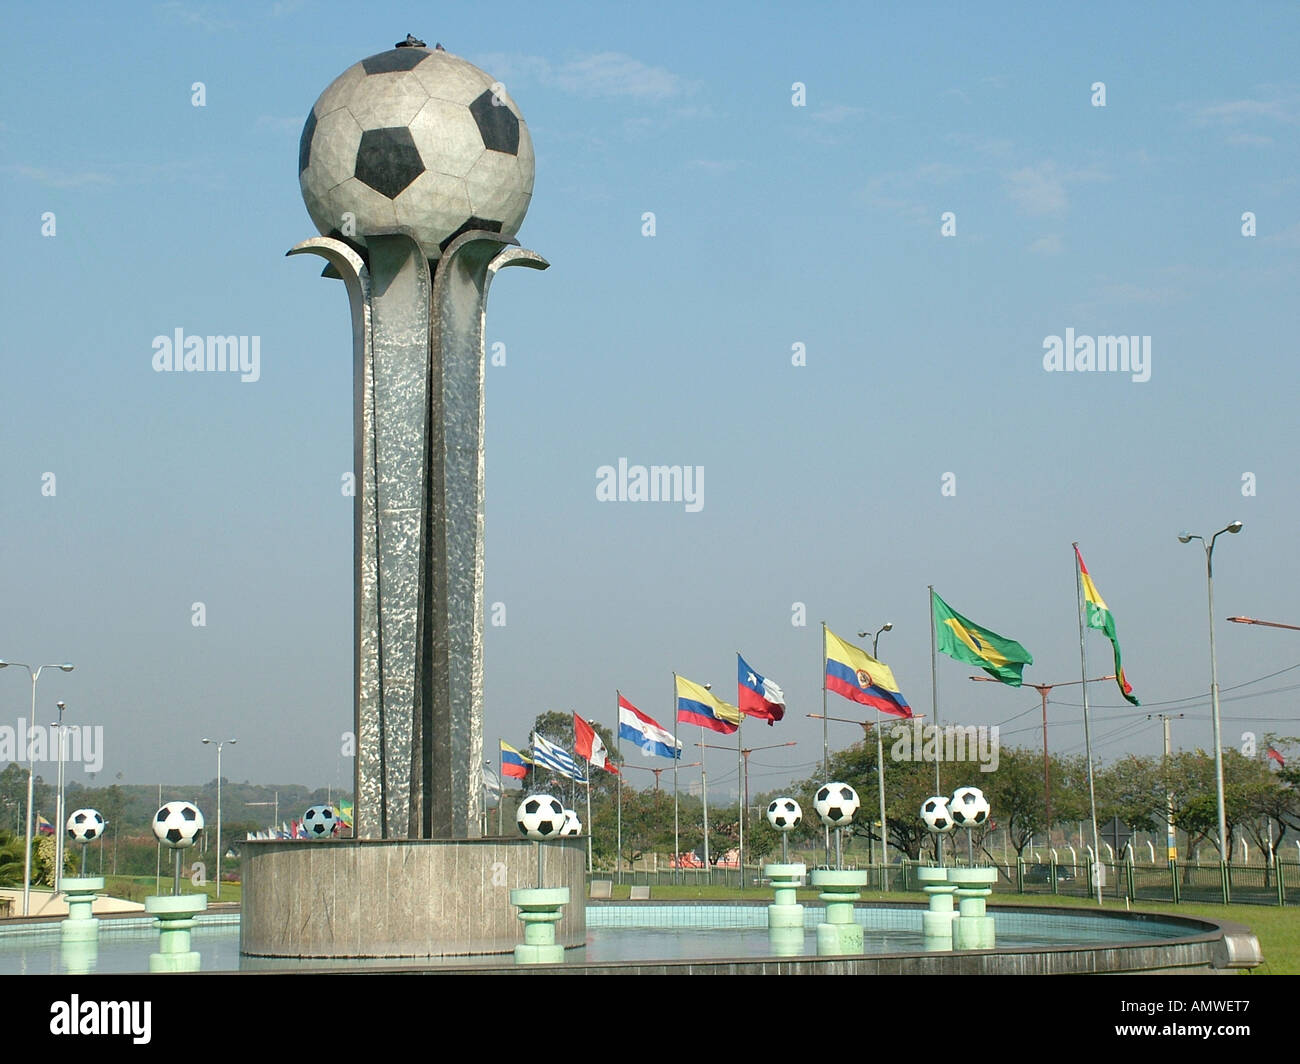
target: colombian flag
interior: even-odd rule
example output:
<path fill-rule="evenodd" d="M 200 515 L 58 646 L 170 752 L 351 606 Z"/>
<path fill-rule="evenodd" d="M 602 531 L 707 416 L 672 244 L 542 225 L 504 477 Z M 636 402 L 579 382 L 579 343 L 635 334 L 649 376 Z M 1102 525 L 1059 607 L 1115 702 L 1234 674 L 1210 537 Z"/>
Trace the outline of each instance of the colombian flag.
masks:
<path fill-rule="evenodd" d="M 1000 681 L 1012 686 L 1021 686 L 1023 666 L 1033 663 L 1032 655 L 1018 642 L 1000 636 L 975 624 L 951 609 L 936 593 L 932 592 L 932 607 L 936 626 L 937 650 L 956 660 L 979 667 Z"/>
<path fill-rule="evenodd" d="M 532 763 L 530 758 L 508 744 L 503 740 L 499 741 L 500 749 L 501 775 L 517 779 L 524 779 L 527 775 L 527 765 Z"/>
<path fill-rule="evenodd" d="M 735 733 L 743 717 L 738 708 L 719 700 L 703 687 L 679 676 L 675 678 L 678 710 L 677 720 L 681 723 L 693 724 L 725 734 Z"/>
<path fill-rule="evenodd" d="M 909 718 L 914 715 L 901 692 L 889 667 L 873 658 L 862 650 L 838 638 L 825 627 L 825 688 L 854 701 L 900 717 Z"/>
<path fill-rule="evenodd" d="M 1125 676 L 1121 661 L 1121 655 L 1113 616 L 1100 595 L 1083 561 L 1077 545 L 1074 546 L 1085 599 L 1086 622 L 1088 627 L 1102 630 L 1111 641 L 1114 657 L 1115 675 L 1123 697 L 1132 705 L 1140 705 L 1139 701 L 1132 693 L 1132 688 Z"/>

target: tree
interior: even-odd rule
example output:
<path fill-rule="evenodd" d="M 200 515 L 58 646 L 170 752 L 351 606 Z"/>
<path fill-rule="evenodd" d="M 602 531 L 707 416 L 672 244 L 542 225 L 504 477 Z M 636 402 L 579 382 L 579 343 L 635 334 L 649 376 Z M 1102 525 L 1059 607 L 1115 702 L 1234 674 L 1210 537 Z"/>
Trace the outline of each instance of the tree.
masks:
<path fill-rule="evenodd" d="M 1135 831 L 1154 831 L 1166 822 L 1166 795 L 1161 778 L 1161 758 L 1130 755 L 1108 766 L 1095 776 L 1095 787 L 1099 822 L 1108 822 L 1115 818 Z"/>
<path fill-rule="evenodd" d="M 1034 835 L 1042 833 L 1046 826 L 1046 809 L 1043 784 L 1041 755 L 1033 751 L 1019 748 L 1002 748 L 999 752 L 998 770 L 989 774 L 985 791 L 997 824 L 1007 832 L 1007 838 L 1018 856 L 1022 856 Z"/>

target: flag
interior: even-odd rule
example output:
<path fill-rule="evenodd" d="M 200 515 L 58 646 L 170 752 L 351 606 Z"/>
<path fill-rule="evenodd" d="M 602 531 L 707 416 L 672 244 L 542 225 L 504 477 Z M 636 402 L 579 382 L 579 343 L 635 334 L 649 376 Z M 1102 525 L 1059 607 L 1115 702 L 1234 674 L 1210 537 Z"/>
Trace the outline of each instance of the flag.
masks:
<path fill-rule="evenodd" d="M 301 824 L 301 820 L 294 818 L 291 822 L 290 837 L 294 839 L 303 838 L 307 837 L 306 833 Z"/>
<path fill-rule="evenodd" d="M 1269 744 L 1266 751 L 1267 757 L 1276 761 L 1280 767 L 1285 767 L 1285 761 L 1282 755 L 1270 744 Z"/>
<path fill-rule="evenodd" d="M 39 834 L 52 835 L 56 833 L 54 827 L 48 820 L 38 813 L 36 819 L 37 830 Z"/>
<path fill-rule="evenodd" d="M 524 779 L 527 775 L 527 766 L 533 763 L 531 758 L 507 744 L 504 740 L 500 740 L 500 758 L 502 775 L 514 779 Z"/>
<path fill-rule="evenodd" d="M 338 819 L 342 824 L 350 828 L 354 826 L 354 804 L 352 801 L 342 800 L 336 805 L 336 811 Z"/>
<path fill-rule="evenodd" d="M 1000 636 L 973 623 L 950 608 L 937 594 L 932 592 L 938 650 L 959 661 L 979 667 L 1001 682 L 1014 686 L 1022 685 L 1022 667 L 1033 662 L 1032 655 L 1018 642 Z"/>
<path fill-rule="evenodd" d="M 502 793 L 502 781 L 498 774 L 488 766 L 486 764 L 483 770 L 483 784 L 489 798 L 499 800 Z"/>
<path fill-rule="evenodd" d="M 570 754 L 562 748 L 550 742 L 535 732 L 532 737 L 531 753 L 534 764 L 548 769 L 560 775 L 580 783 L 586 783 L 585 778 Z"/>
<path fill-rule="evenodd" d="M 1094 584 L 1076 544 L 1075 549 L 1084 593 L 1086 621 L 1088 627 L 1102 630 L 1110 640 L 1113 649 L 1115 674 L 1121 693 L 1128 702 L 1136 706 L 1141 704 L 1132 693 L 1132 688 L 1125 676 L 1121 661 L 1121 654 L 1113 616 Z"/>
<path fill-rule="evenodd" d="M 620 694 L 618 698 L 619 724 L 619 737 L 637 744 L 645 755 L 681 759 L 681 742 L 674 739 L 673 735 L 648 716 L 636 708 Z"/>
<path fill-rule="evenodd" d="M 770 726 L 783 718 L 785 710 L 785 700 L 783 692 L 776 683 L 756 673 L 738 652 L 738 707 L 743 713 L 764 719 Z"/>
<path fill-rule="evenodd" d="M 913 714 L 898 686 L 890 668 L 872 657 L 864 651 L 840 639 L 827 627 L 825 633 L 825 685 L 826 689 L 854 701 L 900 717 L 911 718 Z"/>
<path fill-rule="evenodd" d="M 575 751 L 594 765 L 614 774 L 620 774 L 616 764 L 610 759 L 601 739 L 592 726 L 575 713 L 574 718 L 575 740 Z"/>
<path fill-rule="evenodd" d="M 682 723 L 693 724 L 725 734 L 735 733 L 742 718 L 739 709 L 718 699 L 702 686 L 678 676 L 676 680 L 677 708 L 677 720 Z"/>

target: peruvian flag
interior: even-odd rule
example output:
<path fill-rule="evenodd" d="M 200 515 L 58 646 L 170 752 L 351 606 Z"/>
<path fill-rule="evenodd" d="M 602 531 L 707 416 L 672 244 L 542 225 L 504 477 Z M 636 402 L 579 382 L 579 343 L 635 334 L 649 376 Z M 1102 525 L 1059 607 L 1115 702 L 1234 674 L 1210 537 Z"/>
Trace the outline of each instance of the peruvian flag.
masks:
<path fill-rule="evenodd" d="M 1267 756 L 1277 762 L 1281 767 L 1285 767 L 1285 761 L 1282 755 L 1270 744 L 1267 748 Z"/>
<path fill-rule="evenodd" d="M 782 719 L 785 711 L 785 697 L 781 689 L 776 683 L 754 671 L 738 652 L 738 705 L 742 712 L 766 720 L 769 726 Z"/>
<path fill-rule="evenodd" d="M 575 713 L 574 717 L 575 751 L 594 765 L 615 774 L 619 774 L 618 768 L 609 757 L 606 749 L 593 727 Z"/>

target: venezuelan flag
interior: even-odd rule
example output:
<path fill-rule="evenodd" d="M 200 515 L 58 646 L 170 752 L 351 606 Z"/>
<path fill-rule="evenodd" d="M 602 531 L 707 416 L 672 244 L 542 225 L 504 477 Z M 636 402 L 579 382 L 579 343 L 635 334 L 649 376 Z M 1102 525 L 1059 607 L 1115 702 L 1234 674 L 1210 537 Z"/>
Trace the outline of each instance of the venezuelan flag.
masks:
<path fill-rule="evenodd" d="M 706 688 L 679 676 L 675 678 L 678 709 L 677 721 L 681 723 L 693 724 L 725 734 L 735 733 L 743 716 L 739 709 L 718 699 Z"/>
<path fill-rule="evenodd" d="M 950 608 L 936 593 L 932 592 L 932 608 L 935 621 L 937 650 L 957 660 L 981 668 L 995 678 L 1011 686 L 1021 686 L 1023 666 L 1033 663 L 1032 655 L 1020 644 L 973 623 Z"/>
<path fill-rule="evenodd" d="M 825 627 L 825 688 L 860 704 L 868 705 L 887 713 L 906 718 L 914 716 L 901 692 L 889 667 L 873 658 L 864 651 L 840 639 Z"/>
<path fill-rule="evenodd" d="M 527 765 L 533 764 L 531 758 L 509 745 L 503 740 L 499 741 L 500 749 L 501 775 L 517 779 L 524 779 L 527 775 Z"/>

